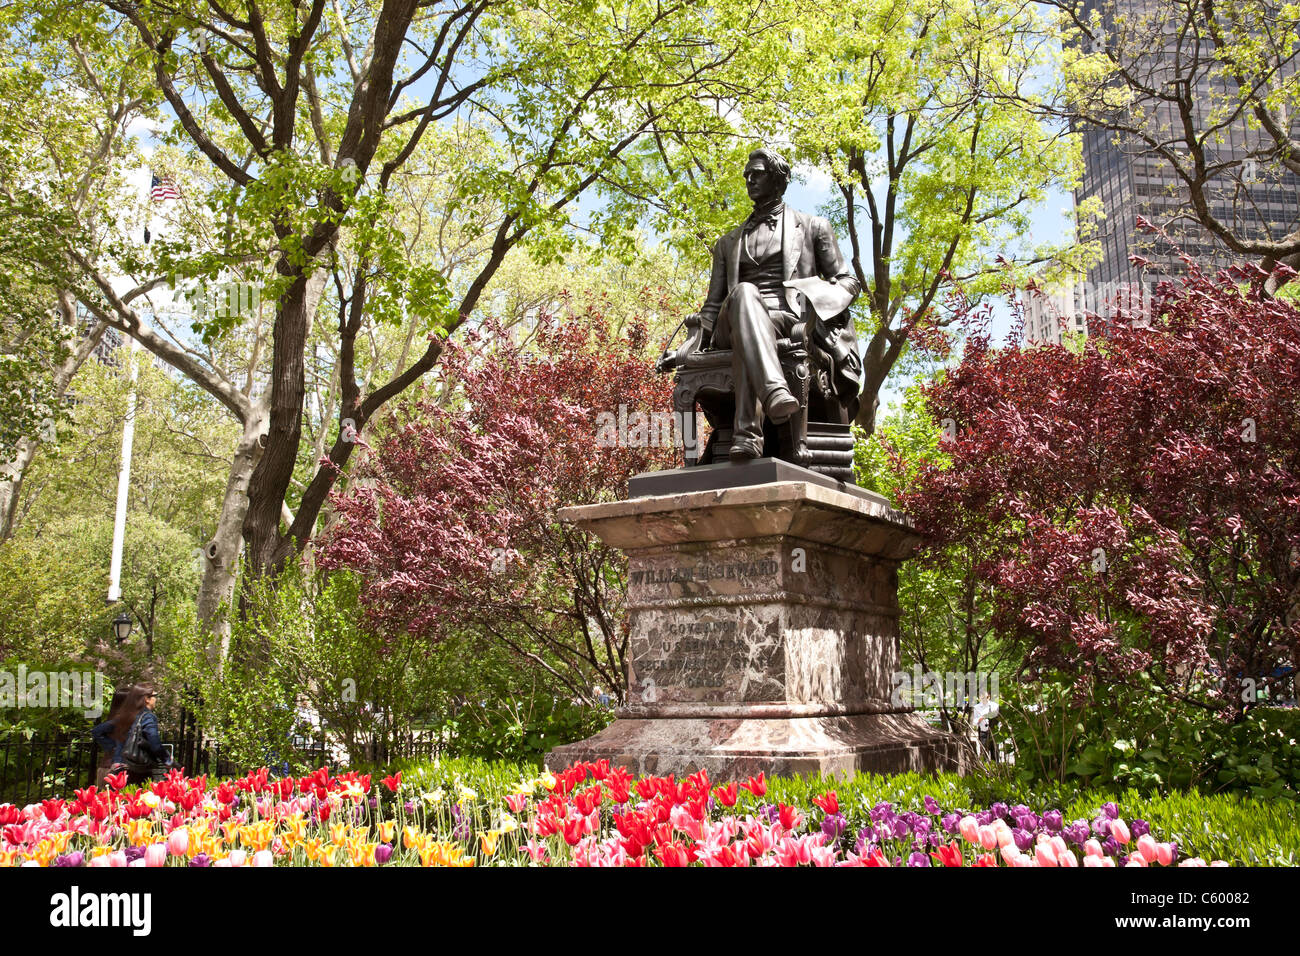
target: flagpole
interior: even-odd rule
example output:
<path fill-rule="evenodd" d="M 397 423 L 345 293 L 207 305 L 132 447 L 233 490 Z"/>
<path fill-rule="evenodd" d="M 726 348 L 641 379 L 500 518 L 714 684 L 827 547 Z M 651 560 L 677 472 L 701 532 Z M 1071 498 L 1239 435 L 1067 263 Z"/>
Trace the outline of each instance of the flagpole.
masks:
<path fill-rule="evenodd" d="M 134 336 L 128 336 L 130 343 L 127 355 L 129 384 L 127 410 L 123 429 L 110 568 L 110 581 L 106 601 L 111 605 L 121 600 L 121 571 L 128 500 L 137 402 L 136 384 L 138 379 L 138 366 L 135 358 L 140 344 Z M 150 169 L 150 190 L 146 200 L 145 224 L 143 237 L 146 244 L 150 241 L 149 225 L 152 217 L 153 173 Z"/>
<path fill-rule="evenodd" d="M 110 582 L 107 597 L 108 604 L 119 602 L 122 596 L 121 583 L 121 572 L 126 521 L 137 402 L 136 386 L 138 374 L 136 355 L 139 345 L 135 338 L 131 336 L 128 357 L 130 386 L 126 418 L 123 429 L 121 452 L 121 461 L 118 482 L 110 574 Z"/>

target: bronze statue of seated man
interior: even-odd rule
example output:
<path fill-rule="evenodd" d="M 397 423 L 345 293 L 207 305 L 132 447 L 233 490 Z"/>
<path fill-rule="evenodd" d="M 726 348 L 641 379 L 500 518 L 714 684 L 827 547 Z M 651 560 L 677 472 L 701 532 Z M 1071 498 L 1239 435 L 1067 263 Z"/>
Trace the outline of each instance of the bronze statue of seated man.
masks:
<path fill-rule="evenodd" d="M 855 330 L 846 309 L 861 289 L 855 276 L 848 271 L 828 220 L 789 209 L 782 200 L 791 176 L 790 165 L 774 151 L 763 147 L 750 154 L 743 174 L 754 210 L 747 220 L 715 243 L 709 292 L 699 314 L 703 349 L 731 349 L 735 392 L 735 424 L 729 458 L 737 463 L 763 456 L 763 416 L 780 425 L 801 410 L 800 402 L 788 387 L 777 353 L 777 340 L 789 336 L 796 323 L 807 321 L 810 341 L 828 363 L 825 379 L 831 398 L 844 407 L 845 422 L 855 414 L 862 371 Z"/>

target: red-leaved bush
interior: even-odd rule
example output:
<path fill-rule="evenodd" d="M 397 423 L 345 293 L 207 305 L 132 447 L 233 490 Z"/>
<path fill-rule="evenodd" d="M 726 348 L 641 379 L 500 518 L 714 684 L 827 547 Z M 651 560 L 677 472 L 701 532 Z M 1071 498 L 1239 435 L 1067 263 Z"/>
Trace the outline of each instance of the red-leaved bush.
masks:
<path fill-rule="evenodd" d="M 321 545 L 321 566 L 354 569 L 364 578 L 361 600 L 375 623 L 385 630 L 439 636 L 448 628 L 475 628 L 540 666 L 576 694 L 589 697 L 594 679 L 621 693 L 627 632 L 623 607 L 625 561 L 620 553 L 556 519 L 557 508 L 624 497 L 629 475 L 672 464 L 676 451 L 670 447 L 602 447 L 598 442 L 597 416 L 670 409 L 671 383 L 654 372 L 643 326 L 616 338 L 600 314 L 590 311 L 561 319 L 543 317 L 527 345 L 491 325 L 460 344 L 449 343 L 440 364 L 445 385 L 438 394 L 426 388 L 392 410 L 346 490 L 334 497 L 335 518 Z"/>
<path fill-rule="evenodd" d="M 979 549 L 978 575 L 994 587 L 997 629 L 1023 642 L 1025 670 L 1062 669 L 1117 681 L 1144 670 L 1168 691 L 1210 706 L 1241 705 L 1240 678 L 1263 682 L 1300 657 L 1300 308 L 1260 294 L 1264 272 L 1240 269 L 1213 279 L 1194 270 L 1184 284 L 1159 287 L 1150 316 L 1121 312 L 1105 323 L 1090 317 L 1089 337 L 1081 348 L 1054 346 L 994 350 L 984 335 L 971 340 L 959 365 L 926 392 L 936 419 L 956 425 L 956 439 L 943 443 L 952 466 L 926 466 L 901 501 L 936 548 L 959 543 Z"/>

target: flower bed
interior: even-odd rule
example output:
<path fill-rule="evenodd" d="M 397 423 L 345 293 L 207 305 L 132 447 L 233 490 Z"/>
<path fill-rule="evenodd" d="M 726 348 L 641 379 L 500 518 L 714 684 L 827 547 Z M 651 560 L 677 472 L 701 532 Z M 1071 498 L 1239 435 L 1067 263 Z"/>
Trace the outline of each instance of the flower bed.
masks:
<path fill-rule="evenodd" d="M 24 808 L 0 804 L 0 866 L 212 866 L 335 865 L 784 866 L 1197 866 L 1206 861 L 1182 856 L 1176 843 L 1161 842 L 1142 819 L 1126 823 L 1113 803 L 1100 807 L 1092 819 L 1065 820 L 1059 811 L 998 804 L 978 810 L 942 806 L 930 796 L 917 808 L 898 808 L 884 801 L 866 809 L 863 826 L 852 827 L 834 789 L 811 795 L 805 807 L 769 800 L 763 774 L 738 784 L 714 785 L 703 771 L 677 781 L 672 777 L 634 778 L 602 761 L 520 779 L 498 796 L 482 798 L 464 783 L 427 790 L 392 774 L 372 788 L 370 775 L 347 773 L 334 776 L 325 768 L 300 778 L 271 779 L 266 769 L 211 786 L 205 777 L 188 778 L 177 772 L 150 787 L 127 791 L 122 777 L 110 778 L 108 790 L 80 789 L 73 800 L 49 800 Z"/>

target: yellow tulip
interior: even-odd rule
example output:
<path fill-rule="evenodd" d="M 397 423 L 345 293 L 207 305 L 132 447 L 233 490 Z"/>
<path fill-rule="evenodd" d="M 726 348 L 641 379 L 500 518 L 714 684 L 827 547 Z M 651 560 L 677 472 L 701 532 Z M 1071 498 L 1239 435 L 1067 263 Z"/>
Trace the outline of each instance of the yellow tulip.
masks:
<path fill-rule="evenodd" d="M 388 820 L 378 824 L 378 832 L 381 842 L 388 843 L 392 841 L 396 825 L 395 821 Z"/>
<path fill-rule="evenodd" d="M 480 841 L 483 854 L 487 857 L 491 857 L 495 854 L 500 833 L 496 831 L 490 831 L 488 832 L 480 833 Z"/>

